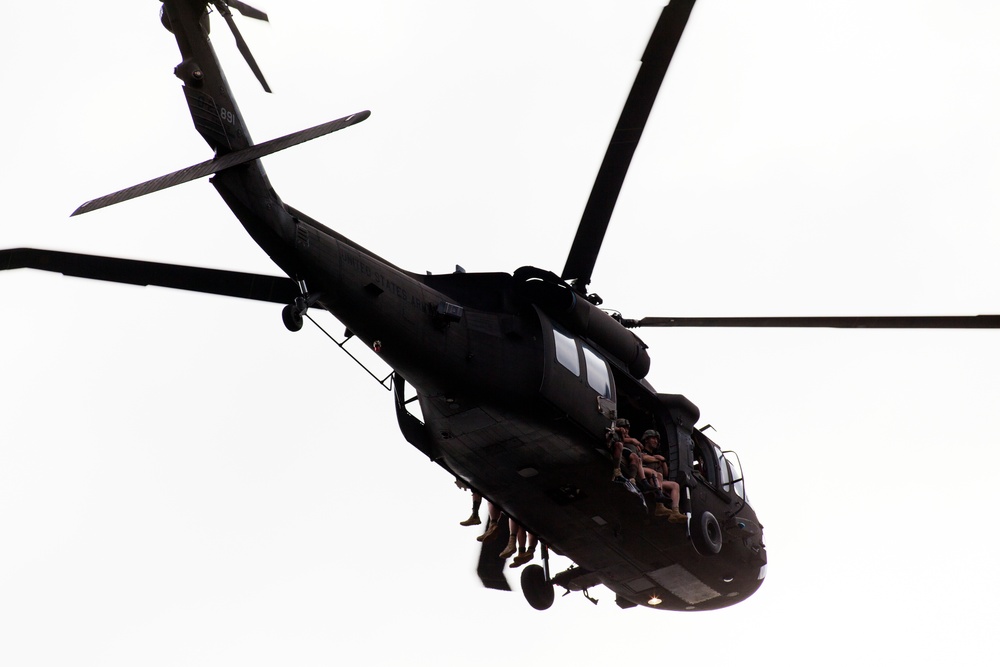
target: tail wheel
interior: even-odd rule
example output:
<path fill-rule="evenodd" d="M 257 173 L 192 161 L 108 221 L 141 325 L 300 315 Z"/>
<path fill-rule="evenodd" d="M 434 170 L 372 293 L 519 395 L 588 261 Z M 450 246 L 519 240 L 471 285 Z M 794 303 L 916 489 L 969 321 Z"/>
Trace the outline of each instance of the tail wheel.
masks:
<path fill-rule="evenodd" d="M 546 579 L 544 568 L 540 565 L 535 564 L 525 567 L 521 575 L 521 585 L 523 594 L 530 605 L 537 610 L 546 610 L 552 606 L 554 599 L 554 587 L 551 581 Z"/>
<path fill-rule="evenodd" d="M 691 538 L 697 551 L 702 555 L 707 556 L 717 554 L 722 550 L 722 530 L 717 518 L 710 511 L 703 511 L 696 519 L 692 519 L 690 528 Z"/>

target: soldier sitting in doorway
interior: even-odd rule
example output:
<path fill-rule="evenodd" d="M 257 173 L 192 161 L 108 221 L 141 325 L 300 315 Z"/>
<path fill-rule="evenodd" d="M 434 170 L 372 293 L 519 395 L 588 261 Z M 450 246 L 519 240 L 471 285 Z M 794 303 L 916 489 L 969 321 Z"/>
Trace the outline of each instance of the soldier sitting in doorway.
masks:
<path fill-rule="evenodd" d="M 620 418 L 615 420 L 613 427 L 607 431 L 607 446 L 612 458 L 614 467 L 612 481 L 622 483 L 629 481 L 635 484 L 636 480 L 633 473 L 630 480 L 623 473 L 623 461 L 628 472 L 633 472 L 637 469 L 641 469 L 641 462 L 638 453 L 641 449 L 641 442 L 629 436 L 630 423 L 628 419 Z"/>
<path fill-rule="evenodd" d="M 644 432 L 641 441 L 638 454 L 642 464 L 647 480 L 652 480 L 652 484 L 664 499 L 669 495 L 670 503 L 670 509 L 663 507 L 669 513 L 657 514 L 659 516 L 667 516 L 668 520 L 675 523 L 685 522 L 688 518 L 679 511 L 680 488 L 679 483 L 666 479 L 669 468 L 665 457 L 660 452 L 660 435 L 658 431 L 650 429 Z"/>
<path fill-rule="evenodd" d="M 663 502 L 667 499 L 662 490 L 662 478 L 655 478 L 651 469 L 648 476 L 641 457 L 643 451 L 642 443 L 629 435 L 630 423 L 627 419 L 619 418 L 608 432 L 607 443 L 615 466 L 612 481 L 623 484 L 631 491 L 641 496 L 643 490 L 652 493 L 656 501 L 653 511 L 654 516 L 666 517 L 673 522 L 686 521 L 686 516 L 676 511 L 677 503 L 673 503 L 675 509 L 668 509 Z M 679 501 L 679 486 L 677 497 Z M 673 482 L 668 483 L 677 486 Z"/>
<path fill-rule="evenodd" d="M 619 417 L 607 431 L 606 436 L 606 444 L 614 466 L 612 477 L 613 482 L 620 484 L 640 501 L 645 510 L 646 503 L 642 493 L 636 484 L 636 474 L 642 474 L 641 462 L 636 451 L 642 444 L 628 435 L 630 424 L 628 420 Z M 627 474 L 623 474 L 623 468 Z"/>

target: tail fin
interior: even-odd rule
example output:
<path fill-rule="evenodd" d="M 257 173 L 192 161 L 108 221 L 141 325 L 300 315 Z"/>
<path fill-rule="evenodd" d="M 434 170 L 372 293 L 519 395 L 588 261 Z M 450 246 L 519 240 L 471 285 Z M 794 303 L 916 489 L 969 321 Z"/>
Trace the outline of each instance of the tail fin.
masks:
<path fill-rule="evenodd" d="M 175 37 L 183 59 L 173 72 L 185 85 L 184 90 L 195 127 L 218 155 L 241 150 L 253 144 L 210 41 L 209 3 L 205 0 L 163 0 L 161 22 Z M 212 0 L 211 4 L 215 6 L 233 30 L 240 50 L 267 91 L 267 85 L 242 37 L 235 27 L 229 7 L 224 0 Z"/>
<path fill-rule="evenodd" d="M 87 203 L 77 213 L 88 211 L 213 173 L 213 185 L 253 239 L 287 275 L 299 281 L 305 270 L 296 249 L 297 221 L 272 188 L 259 157 L 364 120 L 370 114 L 362 112 L 255 147 L 209 38 L 209 13 L 212 6 L 234 27 L 230 6 L 259 19 L 262 13 L 234 0 L 163 0 L 161 22 L 174 37 L 181 53 L 181 61 L 173 71 L 182 82 L 189 109 L 196 129 L 216 153 L 214 159 Z M 239 32 L 234 29 L 238 47 L 256 74 L 259 70 Z"/>
<path fill-rule="evenodd" d="M 363 121 L 371 114 L 364 111 L 257 145 L 253 144 L 209 39 L 209 4 L 214 5 L 230 25 L 240 50 L 266 90 L 270 91 L 245 42 L 234 24 L 230 6 L 248 17 L 267 20 L 267 15 L 237 0 L 167 0 L 163 0 L 161 23 L 175 36 L 183 59 L 173 72 L 185 83 L 183 88 L 195 128 L 216 152 L 213 159 L 183 169 L 84 203 L 71 214 L 75 216 L 255 161 L 259 158 Z M 258 166 L 255 178 L 258 190 L 269 191 L 263 169 Z"/>

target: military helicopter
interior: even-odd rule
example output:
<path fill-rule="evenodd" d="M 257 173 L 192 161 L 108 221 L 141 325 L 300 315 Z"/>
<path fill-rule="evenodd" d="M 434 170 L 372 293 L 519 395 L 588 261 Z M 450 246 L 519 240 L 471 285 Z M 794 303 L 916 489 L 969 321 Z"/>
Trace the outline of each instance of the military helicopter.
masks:
<path fill-rule="evenodd" d="M 405 439 L 431 459 L 485 495 L 540 538 L 543 545 L 570 558 L 577 565 L 553 575 L 547 561 L 524 569 L 521 586 L 533 607 L 550 606 L 555 586 L 583 592 L 600 583 L 615 591 L 619 605 L 688 610 L 714 609 L 742 601 L 760 586 L 767 567 L 761 525 L 747 500 L 738 458 L 717 446 L 697 426 L 700 410 L 683 396 L 658 394 L 645 379 L 651 363 L 644 344 L 628 328 L 635 326 L 766 326 L 997 327 L 998 316 L 959 318 L 807 318 L 703 319 L 649 318 L 633 321 L 607 315 L 588 287 L 604 233 L 631 155 L 695 1 L 673 0 L 659 19 L 561 275 L 526 266 L 510 274 L 419 275 L 402 270 L 282 202 L 271 189 L 259 160 L 268 154 L 365 120 L 365 111 L 270 142 L 253 144 L 207 37 L 209 4 L 226 19 L 245 58 L 266 90 L 266 82 L 237 28 L 229 8 L 256 19 L 265 15 L 240 2 L 165 0 L 161 21 L 176 37 L 183 59 L 176 69 L 197 129 L 217 154 L 213 160 L 83 205 L 80 213 L 212 173 L 213 184 L 250 234 L 289 277 L 276 277 L 28 249 L 2 251 L 0 268 L 34 268 L 117 282 L 158 285 L 284 304 L 282 318 L 288 330 L 299 330 L 309 309 L 327 310 L 391 365 L 397 418 Z M 605 443 L 608 428 L 619 417 L 660 430 L 669 453 L 670 477 L 683 487 L 682 508 L 689 519 L 683 527 L 651 519 L 634 494 L 612 483 Z M 482 575 L 487 585 L 504 588 L 495 565 L 502 562 L 484 552 Z M 412 416 L 407 389 L 414 389 L 423 419 Z"/>

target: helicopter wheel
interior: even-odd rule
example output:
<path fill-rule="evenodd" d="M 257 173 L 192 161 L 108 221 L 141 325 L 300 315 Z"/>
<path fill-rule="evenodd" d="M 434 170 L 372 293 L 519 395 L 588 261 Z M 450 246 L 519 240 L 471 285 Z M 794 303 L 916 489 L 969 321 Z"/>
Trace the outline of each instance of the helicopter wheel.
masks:
<path fill-rule="evenodd" d="M 536 564 L 525 567 L 521 574 L 521 583 L 522 591 L 527 601 L 534 609 L 543 610 L 550 608 L 554 600 L 554 587 L 551 581 L 546 580 L 544 568 Z"/>
<path fill-rule="evenodd" d="M 293 305 L 287 305 L 282 310 L 282 320 L 286 328 L 292 332 L 296 332 L 302 329 L 303 325 L 303 317 L 301 312 Z"/>
<path fill-rule="evenodd" d="M 710 511 L 703 511 L 697 521 L 692 520 L 691 529 L 691 537 L 695 547 L 699 554 L 707 556 L 717 554 L 722 550 L 722 533 L 720 525 L 716 517 Z"/>

